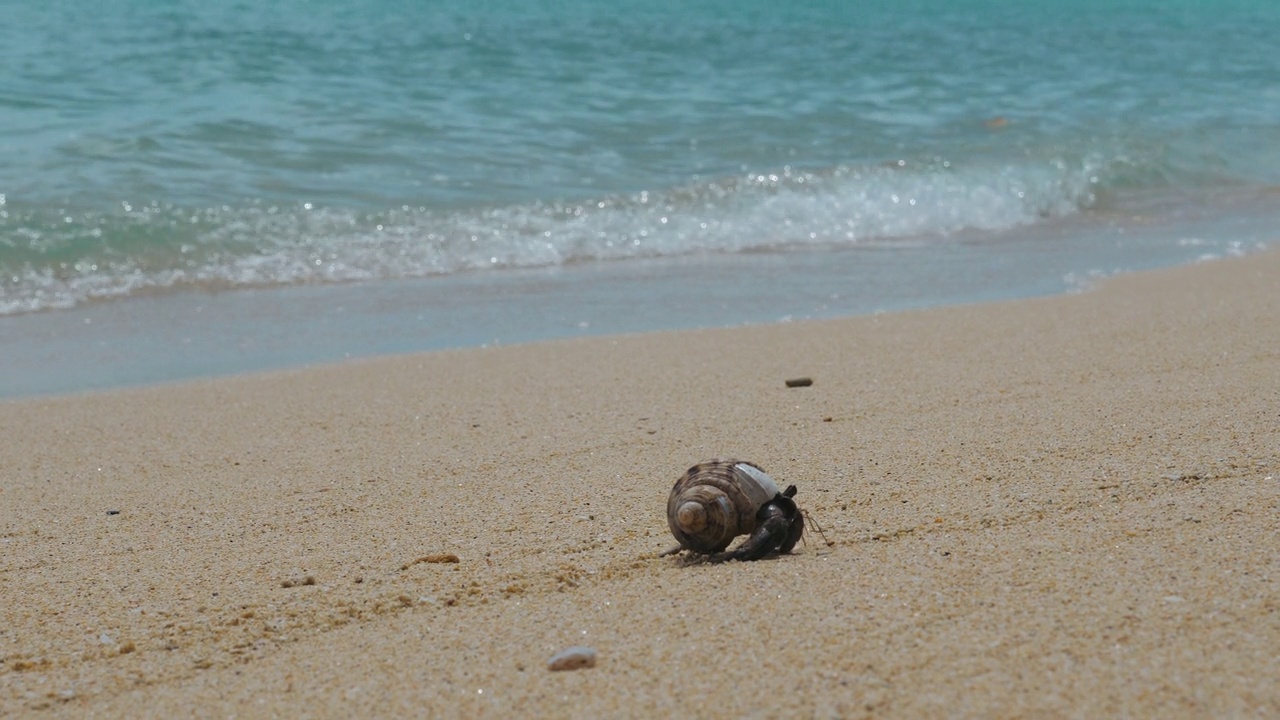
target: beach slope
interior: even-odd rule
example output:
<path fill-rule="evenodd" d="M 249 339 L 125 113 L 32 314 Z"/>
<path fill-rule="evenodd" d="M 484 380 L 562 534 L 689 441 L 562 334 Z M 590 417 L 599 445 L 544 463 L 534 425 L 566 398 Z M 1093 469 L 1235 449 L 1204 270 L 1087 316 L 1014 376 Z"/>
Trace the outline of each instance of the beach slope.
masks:
<path fill-rule="evenodd" d="M 1117 278 L 1077 295 L 818 322 L 590 339 L 426 354 L 142 389 L 0 403 L 0 715 L 77 716 L 768 717 L 1280 716 L 1280 252 Z M 667 556 L 666 493 L 688 465 L 717 455 L 751 459 L 788 484 L 831 543 L 811 532 L 795 554 L 751 563 L 706 564 Z M 573 644 L 597 649 L 596 667 L 550 673 L 547 659 Z M 787 389 L 785 379 L 811 376 L 812 387 Z"/>

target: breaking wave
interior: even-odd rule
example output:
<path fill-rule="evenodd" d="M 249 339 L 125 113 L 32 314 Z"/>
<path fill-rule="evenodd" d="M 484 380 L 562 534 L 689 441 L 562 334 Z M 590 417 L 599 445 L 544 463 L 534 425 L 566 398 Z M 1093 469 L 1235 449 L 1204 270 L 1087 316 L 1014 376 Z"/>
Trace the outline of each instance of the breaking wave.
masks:
<path fill-rule="evenodd" d="M 159 203 L 121 205 L 113 211 L 74 212 L 23 207 L 0 196 L 0 315 L 74 306 L 85 301 L 173 289 L 365 281 L 678 255 L 796 249 L 907 241 L 944 242 L 949 235 L 966 230 L 998 231 L 1080 212 L 1093 206 L 1110 179 L 1125 175 L 1130 164 L 1126 158 L 1086 155 L 1001 162 L 952 163 L 940 158 L 813 170 L 782 167 L 776 171 L 694 181 L 684 186 L 581 200 L 448 209 L 408 205 L 372 212 L 300 203 L 187 208 Z"/>

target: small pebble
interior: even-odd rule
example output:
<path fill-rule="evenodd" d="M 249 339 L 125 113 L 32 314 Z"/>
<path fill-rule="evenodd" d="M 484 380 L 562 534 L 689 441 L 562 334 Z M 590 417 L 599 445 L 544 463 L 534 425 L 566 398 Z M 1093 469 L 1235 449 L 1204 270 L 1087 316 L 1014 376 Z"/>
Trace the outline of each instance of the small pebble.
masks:
<path fill-rule="evenodd" d="M 418 564 L 425 563 L 437 564 L 446 563 L 459 563 L 460 559 L 456 554 L 450 553 L 434 553 L 418 558 L 401 566 L 400 570 L 406 570 Z"/>
<path fill-rule="evenodd" d="M 115 515 L 119 515 L 121 511 L 117 510 L 109 510 L 105 513 L 110 516 Z"/>
<path fill-rule="evenodd" d="M 548 670 L 555 671 L 574 670 L 596 666 L 597 654 L 594 648 L 583 646 L 573 646 L 561 651 L 552 657 L 548 663 Z"/>
<path fill-rule="evenodd" d="M 808 377 L 787 379 L 785 382 L 786 387 L 790 388 L 805 387 L 811 386 L 813 384 L 813 380 Z"/>

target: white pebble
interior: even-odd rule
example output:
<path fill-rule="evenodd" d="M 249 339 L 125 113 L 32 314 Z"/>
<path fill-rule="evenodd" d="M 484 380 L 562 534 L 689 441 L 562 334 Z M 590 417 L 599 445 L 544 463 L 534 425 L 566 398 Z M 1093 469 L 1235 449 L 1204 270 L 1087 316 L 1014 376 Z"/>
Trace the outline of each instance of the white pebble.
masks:
<path fill-rule="evenodd" d="M 596 663 L 597 655 L 596 651 L 592 648 L 584 646 L 573 646 L 561 651 L 552 657 L 548 663 L 548 669 L 552 671 L 573 670 L 594 667 Z"/>

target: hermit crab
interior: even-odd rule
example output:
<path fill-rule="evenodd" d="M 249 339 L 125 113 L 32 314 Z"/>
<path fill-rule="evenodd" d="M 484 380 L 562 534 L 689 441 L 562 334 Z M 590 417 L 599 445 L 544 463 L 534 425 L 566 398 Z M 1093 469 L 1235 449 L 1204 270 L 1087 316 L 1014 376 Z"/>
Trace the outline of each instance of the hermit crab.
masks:
<path fill-rule="evenodd" d="M 680 545 L 662 554 L 674 554 L 684 550 L 712 556 L 719 560 L 756 560 L 774 552 L 788 554 L 800 540 L 805 530 L 805 518 L 793 499 L 797 491 L 793 484 L 780 492 L 775 481 L 761 468 L 753 463 L 730 459 L 715 459 L 694 465 L 677 480 L 669 496 L 667 507 L 668 526 Z M 734 538 L 744 534 L 750 536 L 732 551 L 724 552 Z"/>

